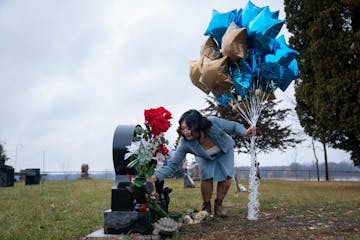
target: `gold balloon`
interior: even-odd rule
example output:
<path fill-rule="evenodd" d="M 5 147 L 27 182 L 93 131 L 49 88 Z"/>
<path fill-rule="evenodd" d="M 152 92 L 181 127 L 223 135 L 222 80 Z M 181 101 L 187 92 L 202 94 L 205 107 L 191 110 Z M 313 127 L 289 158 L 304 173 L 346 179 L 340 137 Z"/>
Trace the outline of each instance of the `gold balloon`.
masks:
<path fill-rule="evenodd" d="M 247 57 L 247 29 L 245 28 L 238 28 L 238 27 L 233 21 L 230 26 L 228 28 L 223 36 L 222 41 L 221 48 L 221 52 L 223 56 L 228 56 L 232 62 L 236 63 L 240 59 L 246 59 Z"/>
<path fill-rule="evenodd" d="M 204 44 L 202 45 L 200 53 L 200 56 L 205 56 L 211 59 L 217 59 L 221 57 L 220 49 L 216 42 L 215 41 L 212 37 L 208 37 Z"/>
<path fill-rule="evenodd" d="M 204 57 L 201 57 L 199 60 L 190 62 L 190 78 L 193 84 L 205 93 L 208 94 L 210 93 L 210 89 L 200 81 L 201 75 L 201 70 Z"/>
<path fill-rule="evenodd" d="M 202 77 L 200 78 L 200 82 L 207 86 L 215 96 L 219 96 L 224 93 L 228 93 L 233 84 L 232 78 L 229 74 L 228 69 L 228 57 L 224 57 L 214 60 L 209 59 L 211 58 L 204 57 L 204 59 L 201 74 L 202 72 Z"/>

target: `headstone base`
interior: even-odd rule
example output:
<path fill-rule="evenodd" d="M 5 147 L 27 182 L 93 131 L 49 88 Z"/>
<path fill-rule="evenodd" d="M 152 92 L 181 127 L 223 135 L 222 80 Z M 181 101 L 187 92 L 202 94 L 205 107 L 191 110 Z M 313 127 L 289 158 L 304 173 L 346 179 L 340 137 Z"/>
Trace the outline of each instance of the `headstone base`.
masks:
<path fill-rule="evenodd" d="M 117 240 L 126 239 L 125 236 L 127 235 L 120 234 L 122 235 L 116 234 L 105 234 L 103 228 L 100 229 L 94 232 L 89 234 L 85 237 L 84 236 L 83 240 Z"/>
<path fill-rule="evenodd" d="M 112 211 L 110 209 L 104 212 L 104 234 L 119 234 L 126 233 L 124 234 L 133 233 L 147 234 L 150 232 L 151 228 L 150 218 L 147 213 L 140 212 L 134 211 Z"/>
<path fill-rule="evenodd" d="M 129 235 L 123 234 L 105 234 L 103 228 L 100 229 L 82 238 L 82 240 L 127 240 L 129 239 Z M 160 240 L 160 238 L 159 236 L 151 235 L 138 235 L 134 236 L 131 236 L 131 239 L 138 240 Z"/>

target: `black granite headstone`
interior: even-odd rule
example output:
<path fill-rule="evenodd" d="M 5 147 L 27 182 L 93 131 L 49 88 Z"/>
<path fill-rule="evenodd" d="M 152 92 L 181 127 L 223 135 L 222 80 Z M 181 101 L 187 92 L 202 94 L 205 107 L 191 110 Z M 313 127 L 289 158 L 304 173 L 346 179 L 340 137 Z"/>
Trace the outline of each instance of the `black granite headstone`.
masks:
<path fill-rule="evenodd" d="M 147 234 L 151 231 L 151 221 L 155 221 L 159 217 L 151 211 L 147 210 L 145 199 L 146 194 L 152 193 L 154 189 L 152 183 L 146 182 L 140 187 L 135 186 L 131 181 L 134 178 L 140 178 L 143 176 L 137 176 L 137 171 L 133 168 L 128 169 L 129 160 L 124 158 L 127 152 L 127 148 L 134 140 L 137 128 L 141 125 L 118 125 L 115 131 L 113 141 L 113 162 L 116 175 L 114 184 L 112 188 L 111 197 L 111 209 L 104 211 L 104 234 L 120 234 L 132 232 L 136 233 Z M 167 212 L 170 199 L 169 194 L 172 190 L 169 188 L 164 188 L 163 185 L 157 185 L 157 192 L 159 193 L 160 199 L 159 205 L 163 210 Z M 144 205 L 146 210 L 144 212 Z"/>
<path fill-rule="evenodd" d="M 6 165 L 2 165 L 1 167 L 0 165 L 0 187 L 9 187 L 14 186 L 14 168 L 10 166 Z"/>
<path fill-rule="evenodd" d="M 25 185 L 28 185 L 39 184 L 41 179 L 40 170 L 41 169 L 37 169 L 33 168 L 34 169 L 25 169 L 24 173 L 25 175 Z"/>
<path fill-rule="evenodd" d="M 125 155 L 127 152 L 126 146 L 130 145 L 136 134 L 135 129 L 140 125 L 118 125 L 115 131 L 113 141 L 113 161 L 115 172 L 115 180 L 111 194 L 111 209 L 104 211 L 104 234 L 119 234 L 131 232 L 144 234 L 148 233 L 150 224 L 149 219 L 146 215 L 146 213 L 139 212 L 134 210 L 135 205 L 135 201 L 132 195 L 131 188 L 131 179 L 136 173 L 135 168 L 128 168 L 127 166 L 130 160 L 125 160 Z"/>
<path fill-rule="evenodd" d="M 148 213 L 139 212 L 135 211 L 111 211 L 109 210 L 104 212 L 104 234 L 116 234 L 129 233 L 131 232 L 143 234 L 148 234 L 150 229 L 149 228 L 150 225 Z"/>
<path fill-rule="evenodd" d="M 125 155 L 127 152 L 126 146 L 130 145 L 134 138 L 136 134 L 135 129 L 136 131 L 136 127 L 142 127 L 139 125 L 119 125 L 116 129 L 114 134 L 113 141 L 113 162 L 116 175 L 135 175 L 136 173 L 135 169 L 133 168 L 128 168 L 127 166 L 130 161 L 131 160 L 126 160 L 124 159 Z"/>
<path fill-rule="evenodd" d="M 126 146 L 130 145 L 134 138 L 136 134 L 135 130 L 138 125 L 119 125 L 116 129 L 114 134 L 113 143 L 113 162 L 116 176 L 115 177 L 115 182 L 112 188 L 111 210 L 116 211 L 120 210 L 124 211 L 127 210 L 132 211 L 134 206 L 129 189 L 131 182 L 130 177 L 137 173 L 134 168 L 128 168 L 127 166 L 130 160 L 125 160 L 125 155 L 127 152 Z"/>

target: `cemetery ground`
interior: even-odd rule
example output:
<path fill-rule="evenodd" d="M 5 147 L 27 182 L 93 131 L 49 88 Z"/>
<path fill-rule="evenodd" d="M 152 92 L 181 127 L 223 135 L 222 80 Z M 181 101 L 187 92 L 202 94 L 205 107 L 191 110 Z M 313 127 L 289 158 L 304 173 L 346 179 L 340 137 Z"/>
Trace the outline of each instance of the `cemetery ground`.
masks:
<path fill-rule="evenodd" d="M 301 239 L 360 239 L 360 182 L 317 182 L 270 180 L 266 179 L 261 181 L 260 188 L 260 206 L 259 221 L 247 221 L 248 192 L 237 192 L 233 183 L 224 204 L 230 216 L 224 219 L 215 217 L 206 220 L 199 224 L 183 226 L 175 239 Z M 46 181 L 42 184 L 25 186 L 24 182 L 17 182 L 14 187 L 0 188 L 0 239 L 81 239 L 87 235 L 103 227 L 103 214 L 105 210 L 110 209 L 112 180 L 89 179 L 85 180 Z M 183 188 L 183 179 L 167 179 L 164 184 L 172 188 L 169 212 L 184 212 L 189 209 L 199 209 L 201 205 L 199 182 L 195 181 L 196 188 Z M 129 234 L 122 239 L 129 239 L 140 238 L 136 234 Z M 241 182 L 247 188 L 247 182 L 244 178 Z"/>

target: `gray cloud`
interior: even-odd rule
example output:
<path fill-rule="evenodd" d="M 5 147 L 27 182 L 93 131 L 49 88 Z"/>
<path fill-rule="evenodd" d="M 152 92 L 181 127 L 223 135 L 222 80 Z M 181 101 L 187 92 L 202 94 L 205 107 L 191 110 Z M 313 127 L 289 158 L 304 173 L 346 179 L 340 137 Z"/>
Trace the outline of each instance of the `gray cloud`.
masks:
<path fill-rule="evenodd" d="M 201 108 L 205 106 L 205 94 L 192 85 L 189 76 L 189 61 L 198 59 L 201 44 L 206 40 L 204 33 L 211 18 L 212 9 L 227 11 L 245 6 L 246 2 L 229 0 L 225 1 L 206 0 L 192 1 L 168 1 L 164 0 L 146 1 L 88 0 L 62 1 L 36 0 L 32 1 L 14 0 L 0 1 L 0 69 L 1 75 L 0 88 L 2 92 L 0 128 L 0 140 L 6 142 L 5 148 L 12 159 L 8 162 L 14 166 L 16 146 L 21 143 L 24 148 L 18 148 L 17 170 L 32 167 L 42 168 L 43 155 L 45 151 L 45 171 L 79 170 L 82 163 L 88 163 L 91 170 L 112 170 L 112 141 L 114 130 L 118 124 L 134 124 L 143 122 L 143 109 L 164 106 L 173 113 L 173 125 L 168 134 L 170 141 L 175 139 L 175 127 L 181 114 L 190 108 Z M 259 1 L 252 1 L 259 6 L 269 5 L 272 10 L 283 10 L 282 1 Z M 281 157 L 282 162 L 289 163 L 288 157 Z M 242 159 L 242 164 L 246 165 L 246 160 Z M 280 18 L 285 18 L 282 11 Z"/>

